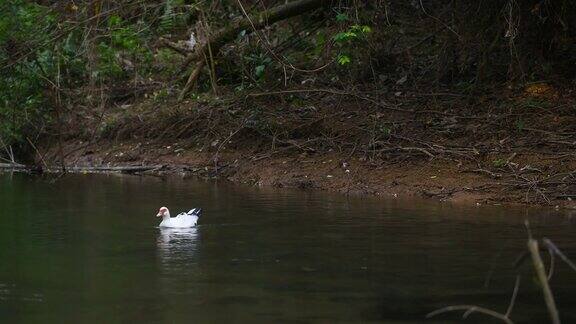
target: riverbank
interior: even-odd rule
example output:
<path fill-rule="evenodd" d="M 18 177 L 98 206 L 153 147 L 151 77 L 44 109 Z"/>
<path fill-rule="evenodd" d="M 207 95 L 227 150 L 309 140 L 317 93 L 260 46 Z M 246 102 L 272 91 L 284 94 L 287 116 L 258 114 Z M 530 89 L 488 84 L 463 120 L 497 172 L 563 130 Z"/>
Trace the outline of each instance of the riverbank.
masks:
<path fill-rule="evenodd" d="M 576 208 L 576 205 L 569 195 L 553 194 L 560 187 L 554 184 L 562 180 L 557 157 L 540 155 L 516 154 L 507 163 L 508 172 L 481 169 L 476 162 L 460 163 L 443 159 L 428 159 L 386 164 L 375 164 L 363 158 L 332 152 L 321 154 L 284 154 L 272 155 L 259 151 L 207 152 L 178 142 L 172 143 L 112 142 L 87 143 L 78 141 L 65 143 L 67 154 L 66 165 L 77 168 L 71 171 L 122 172 L 159 176 L 177 175 L 187 177 L 217 178 L 244 184 L 263 187 L 294 188 L 309 190 L 322 190 L 350 195 L 372 195 L 392 198 L 419 197 L 465 204 L 513 204 L 546 205 L 562 208 Z M 556 172 L 557 176 L 546 176 L 543 180 L 529 181 L 543 174 L 543 170 Z M 55 148 L 48 151 L 47 157 L 53 160 L 58 156 Z M 568 170 L 576 165 L 561 163 Z M 138 169 L 140 165 L 148 167 Z"/>
<path fill-rule="evenodd" d="M 249 185 L 324 190 L 356 195 L 415 196 L 461 203 L 546 205 L 573 208 L 576 197 L 576 159 L 575 147 L 576 121 L 570 89 L 555 89 L 548 85 L 539 85 L 534 91 L 534 86 L 486 95 L 460 95 L 447 90 L 428 94 L 409 92 L 399 94 L 374 88 L 359 92 L 300 89 L 261 93 L 211 95 L 183 102 L 146 100 L 138 103 L 109 107 L 99 111 L 78 111 L 65 121 L 65 132 L 61 138 L 51 136 L 39 142 L 33 154 L 37 166 L 60 165 L 91 167 L 130 166 L 155 166 L 143 173 L 163 174 L 180 173 L 186 176 L 215 177 Z"/>

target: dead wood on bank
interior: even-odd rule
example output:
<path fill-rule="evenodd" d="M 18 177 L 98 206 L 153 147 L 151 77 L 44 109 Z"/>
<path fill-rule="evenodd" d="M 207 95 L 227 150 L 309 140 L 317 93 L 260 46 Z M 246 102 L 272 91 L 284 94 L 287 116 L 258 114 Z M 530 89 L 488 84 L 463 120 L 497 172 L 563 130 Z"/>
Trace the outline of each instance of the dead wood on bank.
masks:
<path fill-rule="evenodd" d="M 86 173 L 109 172 L 134 173 L 158 170 L 163 169 L 163 165 L 131 165 L 127 166 L 66 166 L 66 171 L 74 173 Z M 0 170 L 33 172 L 38 171 L 38 167 L 14 163 L 0 163 Z M 62 171 L 61 166 L 48 166 L 40 171 L 42 172 L 53 173 L 58 173 Z"/>
<path fill-rule="evenodd" d="M 256 31 L 280 21 L 312 11 L 319 8 L 330 1 L 324 0 L 298 0 L 281 5 L 254 15 L 245 17 L 234 22 L 228 27 L 220 30 L 216 32 L 197 48 L 195 52 L 187 56 L 186 59 L 182 65 L 182 69 L 187 68 L 192 62 L 197 61 L 196 66 L 191 72 L 185 85 L 178 98 L 179 101 L 183 100 L 186 95 L 199 77 L 200 73 L 206 62 L 205 58 L 208 52 L 212 52 L 215 56 L 223 46 L 234 40 L 241 31 L 246 31 L 247 34 Z"/>

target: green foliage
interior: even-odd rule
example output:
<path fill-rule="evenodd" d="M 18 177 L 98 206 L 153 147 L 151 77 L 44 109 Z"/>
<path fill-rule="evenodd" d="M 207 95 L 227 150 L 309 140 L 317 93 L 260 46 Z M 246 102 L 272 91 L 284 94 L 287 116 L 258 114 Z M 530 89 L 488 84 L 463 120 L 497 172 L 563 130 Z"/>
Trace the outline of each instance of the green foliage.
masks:
<path fill-rule="evenodd" d="M 336 16 L 336 21 L 340 22 L 344 22 L 349 20 L 349 18 L 347 14 L 343 13 L 338 13 Z"/>
<path fill-rule="evenodd" d="M 360 41 L 365 40 L 366 36 L 372 31 L 371 27 L 364 25 L 352 25 L 344 31 L 340 32 L 333 36 L 334 43 L 338 46 L 340 50 L 336 60 L 340 66 L 344 66 L 350 64 L 352 61 L 352 54 L 356 51 L 356 47 Z M 343 21 L 338 16 L 336 17 L 337 21 Z"/>
<path fill-rule="evenodd" d="M 356 40 L 360 37 L 365 35 L 371 32 L 372 31 L 370 27 L 368 26 L 352 25 L 348 30 L 339 33 L 334 36 L 334 41 L 337 43 L 341 44 L 350 41 Z"/>
<path fill-rule="evenodd" d="M 263 53 L 259 53 L 257 54 L 251 54 L 246 56 L 245 59 L 253 65 L 253 74 L 257 81 L 263 81 L 267 67 L 271 65 L 272 59 Z"/>
<path fill-rule="evenodd" d="M 371 33 L 372 30 L 371 27 L 364 25 L 353 25 L 347 30 L 339 33 L 334 36 L 333 39 L 336 43 L 341 45 L 352 42 Z"/>
<path fill-rule="evenodd" d="M 185 26 L 186 20 L 188 17 L 190 10 L 186 10 L 182 12 L 177 11 L 176 8 L 185 4 L 185 0 L 166 0 L 163 12 L 159 20 L 158 29 L 159 33 L 169 33 L 180 27 Z"/>
<path fill-rule="evenodd" d="M 164 100 L 168 99 L 170 95 L 167 89 L 162 89 L 158 91 L 153 93 L 152 95 L 152 99 L 156 102 L 161 102 Z"/>
<path fill-rule="evenodd" d="M 507 162 L 506 160 L 502 159 L 496 159 L 492 161 L 493 166 L 498 168 L 506 166 Z"/>
<path fill-rule="evenodd" d="M 173 2 L 172 0 L 167 0 L 165 6 L 164 12 L 161 17 L 160 19 L 159 30 L 163 32 L 171 31 L 174 27 L 175 21 L 174 17 Z"/>
<path fill-rule="evenodd" d="M 108 26 L 111 32 L 110 37 L 111 45 L 119 49 L 123 49 L 131 51 L 135 51 L 140 44 L 140 40 L 137 32 L 134 27 L 129 25 L 126 27 L 121 18 L 117 16 L 111 16 L 108 22 Z"/>
<path fill-rule="evenodd" d="M 266 66 L 261 64 L 256 66 L 254 71 L 255 75 L 258 79 L 261 79 L 263 77 L 265 69 Z"/>
<path fill-rule="evenodd" d="M 345 65 L 350 63 L 351 61 L 350 57 L 344 54 L 339 54 L 337 58 L 337 61 L 339 65 Z"/>
<path fill-rule="evenodd" d="M 99 60 L 97 70 L 93 72 L 93 76 L 105 80 L 120 80 L 128 78 L 130 70 L 136 65 L 140 66 L 143 72 L 150 72 L 153 59 L 153 53 L 144 46 L 144 34 L 137 29 L 137 25 L 127 23 L 120 16 L 114 15 L 108 18 L 107 24 L 110 31 L 109 38 L 100 42 L 97 47 Z"/>
<path fill-rule="evenodd" d="M 318 32 L 314 40 L 313 58 L 319 57 L 324 49 L 327 39 L 326 34 L 323 32 Z"/>
<path fill-rule="evenodd" d="M 182 57 L 177 54 L 173 51 L 165 48 L 161 48 L 156 51 L 154 58 L 154 68 L 153 73 L 163 78 L 171 78 L 179 72 L 179 67 L 177 63 L 181 61 Z"/>
<path fill-rule="evenodd" d="M 4 1 L 0 6 L 0 136 L 5 143 L 12 144 L 24 140 L 24 137 L 37 122 L 45 117 L 48 111 L 48 102 L 44 95 L 45 89 L 45 82 L 42 77 L 46 78 L 48 74 L 55 70 L 59 60 L 54 57 L 54 49 L 50 48 L 40 51 L 34 55 L 23 56 L 26 50 L 26 44 L 33 43 L 46 43 L 51 39 L 48 31 L 53 29 L 55 20 L 53 16 L 41 6 L 27 1 L 15 0 Z"/>
<path fill-rule="evenodd" d="M 85 30 L 68 24 L 67 20 L 60 17 L 49 7 L 23 0 L 5 0 L 0 3 L 0 137 L 9 144 L 23 141 L 26 135 L 38 132 L 44 123 L 50 121 L 52 107 L 55 103 L 56 93 L 54 85 L 58 83 L 60 89 L 77 89 L 91 80 L 107 82 L 122 82 L 136 75 L 146 77 L 152 70 L 153 54 L 145 45 L 150 33 L 148 24 L 141 19 L 136 21 L 127 21 L 119 14 L 103 17 L 100 26 L 101 34 L 92 38 L 97 41 L 92 49 L 86 47 L 87 43 Z M 94 53 L 96 58 L 94 69 L 87 71 L 87 58 Z M 61 100 L 66 100 L 66 93 L 60 92 Z M 69 101 L 82 99 L 70 97 Z"/>
<path fill-rule="evenodd" d="M 24 72 L 14 77 L 0 77 L 0 136 L 4 142 L 11 144 L 12 143 L 22 141 L 24 134 L 24 129 L 44 114 L 43 108 L 45 101 L 40 92 L 41 85 L 36 76 L 30 73 Z"/>
<path fill-rule="evenodd" d="M 98 45 L 99 64 L 97 70 L 93 72 L 93 76 L 98 77 L 119 77 L 123 75 L 123 70 L 116 58 L 116 51 L 114 48 L 103 42 Z"/>

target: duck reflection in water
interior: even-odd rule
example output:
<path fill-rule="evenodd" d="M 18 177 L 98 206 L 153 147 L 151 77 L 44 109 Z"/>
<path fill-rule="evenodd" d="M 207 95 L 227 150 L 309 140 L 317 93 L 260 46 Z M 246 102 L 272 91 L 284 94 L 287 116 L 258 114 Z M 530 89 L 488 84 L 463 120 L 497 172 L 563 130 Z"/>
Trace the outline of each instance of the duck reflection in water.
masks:
<path fill-rule="evenodd" d="M 158 241 L 160 248 L 164 245 L 169 245 L 173 243 L 180 242 L 179 244 L 185 244 L 187 245 L 192 244 L 196 245 L 196 240 L 198 236 L 198 228 L 194 227 L 190 228 L 169 228 L 159 227 L 160 234 Z"/>
<path fill-rule="evenodd" d="M 157 245 L 160 258 L 163 268 L 168 269 L 176 270 L 190 265 L 190 263 L 195 263 L 195 256 L 198 249 L 199 233 L 197 228 L 159 228 L 159 233 L 157 241 Z"/>

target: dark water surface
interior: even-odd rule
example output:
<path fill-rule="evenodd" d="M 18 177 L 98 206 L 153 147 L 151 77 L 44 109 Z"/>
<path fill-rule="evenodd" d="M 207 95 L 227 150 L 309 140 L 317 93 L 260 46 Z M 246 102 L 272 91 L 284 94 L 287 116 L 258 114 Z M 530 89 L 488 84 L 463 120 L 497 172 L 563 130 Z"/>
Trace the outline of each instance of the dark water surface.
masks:
<path fill-rule="evenodd" d="M 570 214 L 547 210 L 493 207 L 461 207 L 429 202 L 350 198 L 318 192 L 311 193 L 286 190 L 264 190 L 200 181 L 97 175 L 74 175 L 55 181 L 21 175 L 0 175 L 0 323 L 325 323 L 352 322 L 399 323 L 436 323 L 461 322 L 458 316 L 443 315 L 433 320 L 424 319 L 426 313 L 442 306 L 457 304 L 477 304 L 505 313 L 515 281 L 513 261 L 526 247 L 525 218 L 529 219 L 535 235 L 549 237 L 569 256 L 576 259 L 576 221 Z M 522 277 L 519 295 L 512 317 L 518 323 L 546 323 L 548 318 L 541 295 L 533 278 L 529 262 L 520 268 Z M 576 323 L 576 274 L 557 263 L 557 270 L 551 282 L 564 323 Z M 173 214 L 194 207 L 205 208 L 198 228 L 179 232 L 160 230 L 155 215 L 161 205 L 169 206 Z M 467 322 L 488 323 L 487 317 L 472 314 Z"/>

